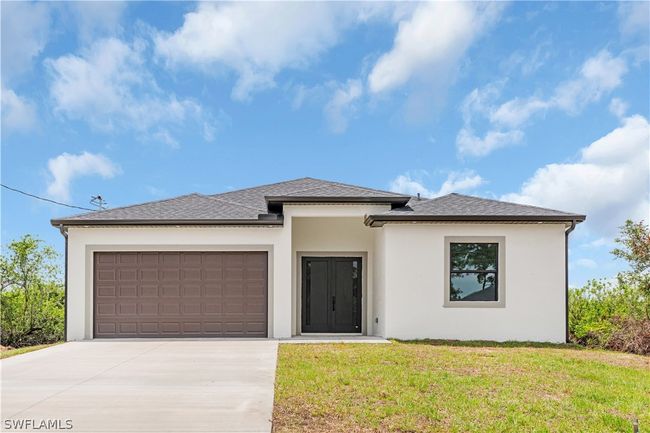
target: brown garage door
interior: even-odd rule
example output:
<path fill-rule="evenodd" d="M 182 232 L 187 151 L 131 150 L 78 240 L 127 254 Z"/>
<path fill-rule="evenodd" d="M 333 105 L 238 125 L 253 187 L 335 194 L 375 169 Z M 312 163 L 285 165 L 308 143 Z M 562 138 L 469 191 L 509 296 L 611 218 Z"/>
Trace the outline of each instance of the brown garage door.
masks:
<path fill-rule="evenodd" d="M 267 252 L 95 252 L 94 257 L 94 334 L 95 338 L 124 337 L 265 337 L 267 333 Z"/>

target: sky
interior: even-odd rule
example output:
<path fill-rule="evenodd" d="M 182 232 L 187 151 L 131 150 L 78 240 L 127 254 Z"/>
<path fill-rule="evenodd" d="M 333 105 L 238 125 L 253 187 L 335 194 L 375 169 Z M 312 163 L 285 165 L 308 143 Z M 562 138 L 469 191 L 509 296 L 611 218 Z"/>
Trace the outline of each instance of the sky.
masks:
<path fill-rule="evenodd" d="M 619 227 L 626 219 L 649 220 L 650 148 L 650 2 L 331 3 L 1 2 L 1 178 L 4 185 L 64 203 L 88 208 L 90 197 L 101 193 L 110 208 L 196 192 L 209 194 L 307 176 L 431 197 L 457 192 L 587 214 L 587 219 L 570 237 L 570 284 L 577 287 L 592 278 L 610 278 L 626 266 L 609 255 Z M 62 251 L 65 242 L 48 220 L 79 212 L 1 189 L 2 245 L 29 232 Z"/>

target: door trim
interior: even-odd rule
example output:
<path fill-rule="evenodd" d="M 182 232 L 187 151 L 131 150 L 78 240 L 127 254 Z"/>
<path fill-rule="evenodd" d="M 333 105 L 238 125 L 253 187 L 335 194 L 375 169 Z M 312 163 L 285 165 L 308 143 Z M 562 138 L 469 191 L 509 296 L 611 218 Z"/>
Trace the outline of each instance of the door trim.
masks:
<path fill-rule="evenodd" d="M 367 284 L 368 280 L 368 251 L 297 251 L 296 256 L 295 268 L 296 270 L 296 286 L 294 303 L 293 307 L 296 315 L 296 335 L 303 335 L 302 328 L 302 257 L 360 257 L 362 261 L 362 270 L 361 274 L 362 282 L 361 317 L 361 333 L 353 335 L 369 335 L 367 330 L 368 288 Z M 326 335 L 321 333 L 305 333 L 305 335 Z"/>

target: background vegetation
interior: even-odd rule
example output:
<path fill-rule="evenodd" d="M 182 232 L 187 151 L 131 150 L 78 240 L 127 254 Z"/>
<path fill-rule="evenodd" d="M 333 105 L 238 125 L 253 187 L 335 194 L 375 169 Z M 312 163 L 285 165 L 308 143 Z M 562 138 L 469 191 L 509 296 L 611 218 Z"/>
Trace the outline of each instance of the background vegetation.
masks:
<path fill-rule="evenodd" d="M 41 241 L 28 234 L 19 240 L 11 242 L 6 248 L 0 259 L 0 339 L 3 346 L 19 347 L 50 343 L 63 339 L 64 325 L 64 292 L 57 259 L 57 253 Z"/>
<path fill-rule="evenodd" d="M 628 220 L 621 230 L 616 242 L 620 246 L 612 251 L 613 255 L 628 262 L 630 270 L 619 273 L 615 281 L 599 280 L 589 281 L 584 287 L 570 291 L 569 325 L 572 340 L 577 343 L 591 347 L 597 347 L 649 355 L 650 351 L 650 229 L 643 221 L 636 223 Z"/>

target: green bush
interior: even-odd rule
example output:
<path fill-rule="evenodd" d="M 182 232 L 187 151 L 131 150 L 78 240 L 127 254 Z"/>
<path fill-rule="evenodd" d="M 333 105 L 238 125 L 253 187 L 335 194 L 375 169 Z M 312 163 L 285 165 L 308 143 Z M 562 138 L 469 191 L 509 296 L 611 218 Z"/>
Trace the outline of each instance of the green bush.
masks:
<path fill-rule="evenodd" d="M 3 345 L 17 347 L 39 344 L 51 343 L 62 339 L 64 330 L 64 291 L 61 281 L 56 252 L 41 241 L 27 234 L 19 240 L 11 242 L 4 250 L 0 262 L 0 339 Z"/>
<path fill-rule="evenodd" d="M 619 273 L 615 281 L 591 280 L 582 288 L 569 290 L 569 328 L 572 341 L 588 346 L 605 348 L 643 354 L 650 354 L 650 228 L 643 221 L 636 223 L 629 220 L 620 228 L 620 236 L 615 240 L 620 246 L 612 251 L 613 255 L 626 261 L 630 269 Z"/>
<path fill-rule="evenodd" d="M 1 336 L 2 344 L 6 346 L 18 347 L 56 342 L 63 338 L 64 320 L 64 292 L 61 286 L 50 284 L 42 287 L 32 287 L 25 291 L 21 290 L 9 290 L 0 294 L 2 313 L 2 329 Z"/>
<path fill-rule="evenodd" d="M 591 280 L 584 287 L 570 290 L 569 295 L 569 327 L 572 340 L 577 343 L 593 347 L 606 347 L 612 336 L 620 330 L 622 321 L 629 318 L 643 321 L 647 302 L 642 292 L 636 287 L 624 284 L 605 281 Z"/>

